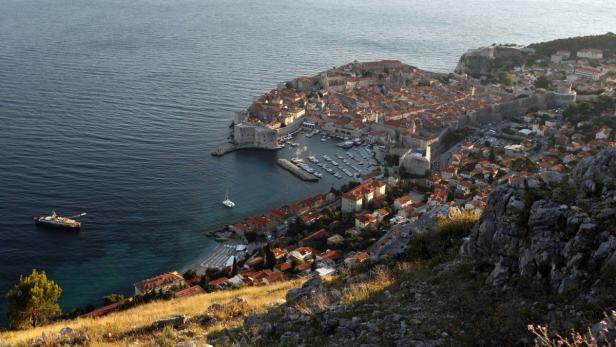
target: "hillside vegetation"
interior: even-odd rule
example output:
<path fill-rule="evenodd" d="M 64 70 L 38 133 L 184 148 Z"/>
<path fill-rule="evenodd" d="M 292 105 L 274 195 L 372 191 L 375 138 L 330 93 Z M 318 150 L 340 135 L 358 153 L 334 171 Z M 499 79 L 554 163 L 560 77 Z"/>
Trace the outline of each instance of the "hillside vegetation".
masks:
<path fill-rule="evenodd" d="M 249 314 L 263 312 L 284 298 L 289 289 L 301 285 L 300 280 L 277 283 L 269 286 L 253 287 L 230 291 L 222 291 L 169 301 L 158 301 L 99 318 L 80 318 L 68 321 L 63 321 L 29 330 L 0 332 L 0 346 L 4 341 L 12 345 L 28 345 L 35 344 L 43 346 L 67 345 L 112 346 L 133 344 L 137 343 L 142 346 L 175 346 L 178 341 L 194 341 L 199 345 L 204 345 L 207 340 L 207 334 L 223 329 L 235 327 L 242 324 L 243 317 Z M 161 327 L 165 324 L 155 322 L 176 315 L 185 315 L 186 321 L 180 333 L 174 329 Z"/>
<path fill-rule="evenodd" d="M 604 54 L 609 56 L 616 53 L 616 34 L 610 32 L 602 35 L 593 35 L 567 38 L 532 44 L 529 47 L 536 49 L 536 54 L 540 56 L 549 56 L 560 50 L 567 50 L 574 52 L 584 48 L 590 48 L 601 49 L 605 51 Z"/>

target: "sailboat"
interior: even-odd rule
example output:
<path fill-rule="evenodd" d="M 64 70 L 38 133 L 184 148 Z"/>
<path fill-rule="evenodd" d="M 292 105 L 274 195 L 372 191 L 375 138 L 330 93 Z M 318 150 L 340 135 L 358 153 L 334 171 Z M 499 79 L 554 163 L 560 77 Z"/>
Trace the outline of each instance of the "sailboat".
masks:
<path fill-rule="evenodd" d="M 231 208 L 235 207 L 235 203 L 229 199 L 228 194 L 228 189 L 225 196 L 225 200 L 221 201 L 223 202 L 221 203 L 227 207 Z"/>

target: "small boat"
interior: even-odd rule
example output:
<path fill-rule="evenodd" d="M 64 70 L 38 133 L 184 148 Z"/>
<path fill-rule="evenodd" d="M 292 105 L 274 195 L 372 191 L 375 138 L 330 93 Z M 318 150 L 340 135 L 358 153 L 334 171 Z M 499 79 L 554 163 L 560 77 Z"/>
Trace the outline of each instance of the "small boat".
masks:
<path fill-rule="evenodd" d="M 225 196 L 225 200 L 222 201 L 222 204 L 229 208 L 231 208 L 235 207 L 235 203 L 228 198 L 228 190 Z"/>
<path fill-rule="evenodd" d="M 35 222 L 39 225 L 47 227 L 66 229 L 75 230 L 80 230 L 81 226 L 81 222 L 80 222 L 71 218 L 77 218 L 86 215 L 86 212 L 69 218 L 60 216 L 55 213 L 55 211 L 52 211 L 52 215 L 48 216 L 38 216 L 34 217 Z"/>
<path fill-rule="evenodd" d="M 326 142 L 328 140 L 325 138 L 321 138 L 322 143 L 323 142 Z"/>

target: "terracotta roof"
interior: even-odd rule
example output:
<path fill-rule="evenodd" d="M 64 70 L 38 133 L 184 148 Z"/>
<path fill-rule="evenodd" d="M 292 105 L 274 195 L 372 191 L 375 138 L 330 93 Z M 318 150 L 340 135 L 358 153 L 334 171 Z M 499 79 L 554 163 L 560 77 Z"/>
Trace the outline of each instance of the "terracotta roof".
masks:
<path fill-rule="evenodd" d="M 277 273 L 272 273 L 272 274 L 268 276 L 263 279 L 264 281 L 270 284 L 276 282 L 283 279 L 283 273 L 281 272 L 275 272 Z"/>
<path fill-rule="evenodd" d="M 312 264 L 313 263 L 305 262 L 307 263 L 303 263 L 296 266 L 296 271 L 301 272 L 305 271 L 306 270 L 311 268 Z"/>
<path fill-rule="evenodd" d="M 292 267 L 292 265 L 288 262 L 284 262 L 275 266 L 280 271 L 282 272 L 290 270 Z"/>
<path fill-rule="evenodd" d="M 339 258 L 342 254 L 340 251 L 336 250 L 331 250 L 320 254 L 320 257 L 323 259 L 334 259 Z"/>
<path fill-rule="evenodd" d="M 213 286 L 217 286 L 222 284 L 226 282 L 229 279 L 225 277 L 221 277 L 221 278 L 216 279 L 209 282 L 209 284 Z"/>
<path fill-rule="evenodd" d="M 300 241 L 309 241 L 313 240 L 326 238 L 328 235 L 327 231 L 323 228 L 307 236 L 303 239 Z"/>
<path fill-rule="evenodd" d="M 85 318 L 91 318 L 100 317 L 115 311 L 119 309 L 121 305 L 125 303 L 127 300 L 131 300 L 132 299 L 127 299 L 114 303 L 110 304 L 80 316 L 80 317 Z"/>
<path fill-rule="evenodd" d="M 201 286 L 197 285 L 190 287 L 182 290 L 175 293 L 174 297 L 177 298 L 183 298 L 205 293 L 205 291 Z"/>
<path fill-rule="evenodd" d="M 134 286 L 142 292 L 148 292 L 162 286 L 172 283 L 176 281 L 180 281 L 184 282 L 184 278 L 180 274 L 176 272 L 168 272 L 155 277 L 151 278 L 135 283 Z"/>

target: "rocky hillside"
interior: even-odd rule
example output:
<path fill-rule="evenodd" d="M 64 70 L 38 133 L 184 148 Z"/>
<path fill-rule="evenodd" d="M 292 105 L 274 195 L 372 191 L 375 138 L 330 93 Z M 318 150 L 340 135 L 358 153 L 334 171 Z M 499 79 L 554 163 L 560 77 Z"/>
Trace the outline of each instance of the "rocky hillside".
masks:
<path fill-rule="evenodd" d="M 479 222 L 462 248 L 462 253 L 471 257 L 485 268 L 490 270 L 487 282 L 503 290 L 514 288 L 526 288 L 556 294 L 582 293 L 587 301 L 597 300 L 608 285 L 616 267 L 616 227 L 614 223 L 616 214 L 616 149 L 611 148 L 582 161 L 570 175 L 549 172 L 526 178 L 519 178 L 510 185 L 501 185 L 492 193 L 488 205 Z"/>

